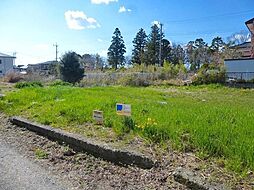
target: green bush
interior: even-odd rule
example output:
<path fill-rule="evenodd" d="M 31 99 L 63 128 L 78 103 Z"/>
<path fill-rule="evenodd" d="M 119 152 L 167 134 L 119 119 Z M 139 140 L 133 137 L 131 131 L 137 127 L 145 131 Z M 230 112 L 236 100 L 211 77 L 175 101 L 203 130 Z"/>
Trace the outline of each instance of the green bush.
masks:
<path fill-rule="evenodd" d="M 37 81 L 33 82 L 20 82 L 16 83 L 15 88 L 20 88 L 18 89 L 33 87 L 43 87 L 43 84 L 41 82 Z"/>
<path fill-rule="evenodd" d="M 254 78 L 250 80 L 247 82 L 254 83 Z"/>
<path fill-rule="evenodd" d="M 199 70 L 197 74 L 194 78 L 192 84 L 197 85 L 205 84 L 220 83 L 225 83 L 226 79 L 226 72 L 224 66 L 218 66 L 214 64 L 204 64 Z"/>
<path fill-rule="evenodd" d="M 62 80 L 66 82 L 73 83 L 73 84 L 80 81 L 83 78 L 84 74 L 84 69 L 81 63 L 81 58 L 77 53 L 73 52 L 67 52 L 62 56 L 59 67 L 60 76 Z"/>
<path fill-rule="evenodd" d="M 150 85 L 150 84 L 149 80 L 147 80 L 143 77 L 142 77 L 137 74 L 132 74 L 126 77 L 122 78 L 121 77 L 118 81 L 118 82 L 120 85 L 129 86 L 141 86 L 146 87 Z"/>
<path fill-rule="evenodd" d="M 242 84 L 246 83 L 247 81 L 243 79 L 237 79 L 237 81 L 235 82 Z"/>
<path fill-rule="evenodd" d="M 174 65 L 168 61 L 164 61 L 164 65 L 161 72 L 159 76 L 159 79 L 164 80 L 168 80 L 174 78 L 184 78 L 181 76 L 186 75 L 187 71 L 187 70 L 183 63 L 180 63 L 176 65 Z"/>
<path fill-rule="evenodd" d="M 49 86 L 73 86 L 71 83 L 67 82 L 66 82 L 59 80 L 60 81 L 56 81 L 50 84 Z"/>
<path fill-rule="evenodd" d="M 5 75 L 4 80 L 4 82 L 15 83 L 19 82 L 25 78 L 22 76 L 22 74 L 17 73 L 13 72 L 11 73 L 7 73 L 9 74 Z"/>

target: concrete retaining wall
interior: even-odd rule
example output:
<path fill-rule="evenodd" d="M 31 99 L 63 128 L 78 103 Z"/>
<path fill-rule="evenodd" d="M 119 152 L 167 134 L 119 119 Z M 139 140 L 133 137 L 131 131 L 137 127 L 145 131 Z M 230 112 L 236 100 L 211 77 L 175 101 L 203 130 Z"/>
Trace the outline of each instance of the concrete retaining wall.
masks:
<path fill-rule="evenodd" d="M 101 145 L 87 140 L 80 135 L 72 134 L 59 129 L 56 129 L 49 126 L 46 126 L 35 123 L 30 122 L 27 120 L 17 117 L 13 117 L 9 120 L 14 124 L 26 128 L 31 131 L 35 132 L 41 135 L 56 141 L 63 143 L 63 142 L 67 144 L 74 149 L 79 151 L 83 151 L 105 160 L 110 161 L 117 164 L 126 165 L 135 165 L 141 168 L 146 169 L 151 169 L 154 165 L 154 161 L 144 155 L 133 152 L 124 151 L 120 150 L 113 149 L 105 145 Z"/>
<path fill-rule="evenodd" d="M 224 185 L 214 184 L 212 184 L 206 181 L 200 176 L 198 176 L 191 171 L 180 167 L 176 169 L 173 174 L 174 176 L 175 181 L 176 181 L 184 185 L 189 189 L 196 190 L 229 190 Z"/>

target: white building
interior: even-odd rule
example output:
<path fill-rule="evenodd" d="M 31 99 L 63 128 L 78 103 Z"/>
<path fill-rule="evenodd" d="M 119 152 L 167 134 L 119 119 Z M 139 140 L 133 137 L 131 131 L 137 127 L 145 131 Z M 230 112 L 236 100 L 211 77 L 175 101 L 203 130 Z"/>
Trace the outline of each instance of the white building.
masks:
<path fill-rule="evenodd" d="M 0 53 L 0 77 L 3 76 L 8 73 L 13 72 L 14 65 L 14 61 L 16 57 L 7 55 L 2 53 Z"/>
<path fill-rule="evenodd" d="M 227 59 L 224 61 L 226 69 L 227 76 L 230 78 L 238 79 L 242 79 L 247 81 L 253 79 L 254 79 L 254 58 L 249 58 L 245 59 Z"/>

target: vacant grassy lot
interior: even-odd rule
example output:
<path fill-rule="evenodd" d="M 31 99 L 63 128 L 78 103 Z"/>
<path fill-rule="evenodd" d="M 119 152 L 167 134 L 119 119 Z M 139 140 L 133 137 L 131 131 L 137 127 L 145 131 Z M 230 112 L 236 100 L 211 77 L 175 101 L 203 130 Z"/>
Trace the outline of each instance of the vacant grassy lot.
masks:
<path fill-rule="evenodd" d="M 57 86 L 59 87 L 27 88 L 7 93 L 7 96 L 0 100 L 0 110 L 10 115 L 20 115 L 38 122 L 74 132 L 81 133 L 87 123 L 93 122 L 92 117 L 92 111 L 96 109 L 104 111 L 104 126 L 112 128 L 117 135 L 122 135 L 131 130 L 136 134 L 140 135 L 154 142 L 170 142 L 173 147 L 186 151 L 193 151 L 204 157 L 210 156 L 219 157 L 227 166 L 236 171 L 240 172 L 254 169 L 254 90 L 249 90 L 231 89 L 218 86 L 184 87 L 154 87 L 144 88 L 122 87 L 106 87 L 80 88 L 64 86 Z M 124 103 L 132 105 L 132 115 L 131 119 L 125 119 L 116 115 L 116 103 Z"/>

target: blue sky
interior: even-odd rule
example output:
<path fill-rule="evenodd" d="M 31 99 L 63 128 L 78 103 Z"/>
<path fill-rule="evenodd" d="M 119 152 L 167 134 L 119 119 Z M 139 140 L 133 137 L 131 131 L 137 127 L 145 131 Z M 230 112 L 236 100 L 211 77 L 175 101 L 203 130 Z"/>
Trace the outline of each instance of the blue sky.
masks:
<path fill-rule="evenodd" d="M 173 42 L 184 44 L 191 40 L 202 37 L 206 42 L 210 43 L 212 38 L 218 36 L 225 38 L 233 33 L 243 30 L 247 30 L 244 22 L 254 17 L 254 0 L 144 0 L 0 0 L 0 52 L 11 54 L 17 52 L 16 64 L 31 64 L 54 59 L 55 55 L 55 51 L 53 44 L 57 42 L 59 45 L 59 54 L 60 56 L 67 51 L 72 50 L 80 54 L 91 53 L 105 55 L 110 44 L 113 32 L 116 27 L 119 27 L 126 43 L 127 51 L 126 55 L 131 54 L 132 45 L 132 41 L 140 27 L 144 28 L 149 34 L 152 21 L 159 21 L 164 24 L 164 31 L 166 38 Z"/>

